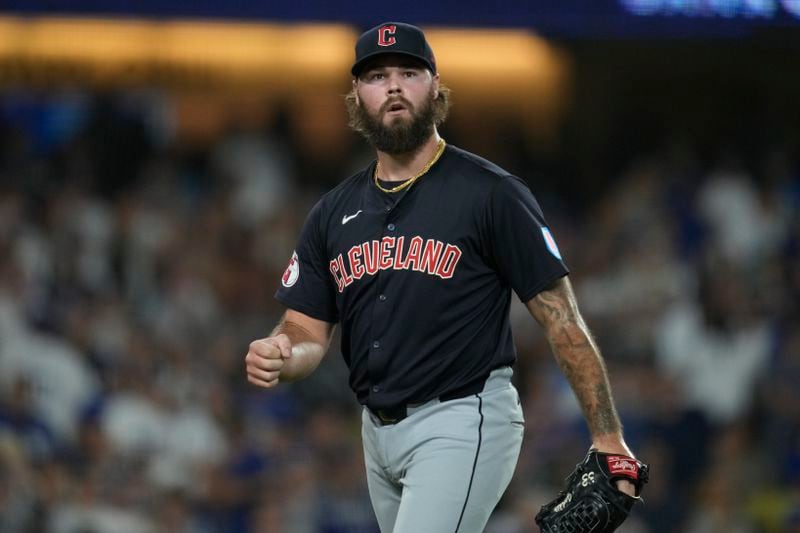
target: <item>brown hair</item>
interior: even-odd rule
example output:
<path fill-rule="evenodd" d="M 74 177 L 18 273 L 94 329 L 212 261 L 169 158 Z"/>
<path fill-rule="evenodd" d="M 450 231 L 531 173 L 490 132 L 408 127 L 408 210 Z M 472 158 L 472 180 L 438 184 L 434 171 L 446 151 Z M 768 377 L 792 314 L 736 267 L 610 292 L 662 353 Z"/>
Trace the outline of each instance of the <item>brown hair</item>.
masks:
<path fill-rule="evenodd" d="M 450 99 L 451 89 L 443 84 L 439 84 L 438 97 L 433 101 L 433 114 L 434 126 L 438 126 L 445 122 L 452 103 Z M 349 117 L 348 126 L 355 131 L 361 133 L 365 132 L 362 116 L 359 112 L 359 104 L 357 103 L 356 90 L 354 87 L 345 97 L 345 103 Z"/>

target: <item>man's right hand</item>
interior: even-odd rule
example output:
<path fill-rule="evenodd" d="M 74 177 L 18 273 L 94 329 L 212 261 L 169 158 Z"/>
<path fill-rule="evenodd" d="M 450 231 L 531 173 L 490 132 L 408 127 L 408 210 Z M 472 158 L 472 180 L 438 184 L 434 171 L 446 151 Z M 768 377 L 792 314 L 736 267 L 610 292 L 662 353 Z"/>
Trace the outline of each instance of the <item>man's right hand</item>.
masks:
<path fill-rule="evenodd" d="M 285 360 L 291 358 L 292 348 L 292 343 L 288 336 L 284 334 L 253 341 L 245 358 L 248 381 L 255 385 L 266 388 L 271 388 L 278 384 L 281 372 L 284 366 Z"/>

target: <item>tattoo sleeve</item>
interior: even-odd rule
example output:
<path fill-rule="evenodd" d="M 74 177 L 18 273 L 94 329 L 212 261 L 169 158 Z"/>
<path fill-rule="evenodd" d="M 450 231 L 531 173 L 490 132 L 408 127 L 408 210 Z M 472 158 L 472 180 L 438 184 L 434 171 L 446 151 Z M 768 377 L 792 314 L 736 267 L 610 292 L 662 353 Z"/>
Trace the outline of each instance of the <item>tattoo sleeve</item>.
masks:
<path fill-rule="evenodd" d="M 570 384 L 579 402 L 593 437 L 621 432 L 621 425 L 613 401 L 606 367 L 598 348 L 578 309 L 577 302 L 568 278 L 564 277 L 529 301 L 527 305 L 531 313 L 545 331 L 557 362 Z"/>

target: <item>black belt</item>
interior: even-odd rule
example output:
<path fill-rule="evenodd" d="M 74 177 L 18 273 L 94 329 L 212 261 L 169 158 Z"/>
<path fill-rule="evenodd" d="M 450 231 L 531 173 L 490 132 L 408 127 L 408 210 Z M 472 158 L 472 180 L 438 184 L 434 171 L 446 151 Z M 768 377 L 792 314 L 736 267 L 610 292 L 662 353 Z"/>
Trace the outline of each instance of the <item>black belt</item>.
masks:
<path fill-rule="evenodd" d="M 412 404 L 401 404 L 387 408 L 375 409 L 369 408 L 376 418 L 378 423 L 383 426 L 395 424 L 408 417 L 408 408 L 412 406 L 417 406 L 422 404 Z M 483 376 L 479 379 L 441 395 L 437 398 L 442 402 L 462 398 L 482 392 L 489 375 Z"/>

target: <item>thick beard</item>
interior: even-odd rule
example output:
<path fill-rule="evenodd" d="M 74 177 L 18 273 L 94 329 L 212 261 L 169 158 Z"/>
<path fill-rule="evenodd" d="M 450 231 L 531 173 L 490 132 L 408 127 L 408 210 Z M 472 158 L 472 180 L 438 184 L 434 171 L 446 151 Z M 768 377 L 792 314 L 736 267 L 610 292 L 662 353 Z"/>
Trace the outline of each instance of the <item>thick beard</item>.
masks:
<path fill-rule="evenodd" d="M 433 93 L 430 98 L 421 104 L 418 113 L 410 109 L 411 120 L 395 120 L 388 126 L 383 124 L 380 117 L 374 117 L 364 108 L 363 103 L 358 104 L 356 111 L 363 126 L 361 133 L 377 150 L 391 154 L 400 154 L 414 152 L 428 140 L 433 133 L 434 121 Z"/>

